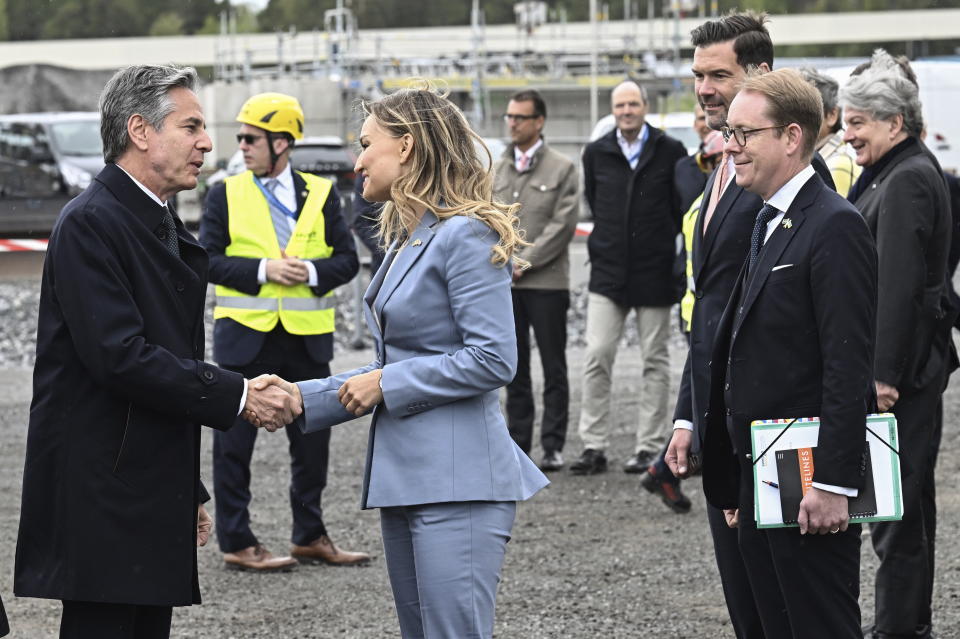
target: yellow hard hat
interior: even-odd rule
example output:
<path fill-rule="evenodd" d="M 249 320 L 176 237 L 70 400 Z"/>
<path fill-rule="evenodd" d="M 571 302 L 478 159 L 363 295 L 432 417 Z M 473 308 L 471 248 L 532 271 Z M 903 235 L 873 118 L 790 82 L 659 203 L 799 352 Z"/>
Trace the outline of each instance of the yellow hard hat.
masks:
<path fill-rule="evenodd" d="M 245 102 L 236 118 L 236 121 L 277 133 L 289 133 L 295 140 L 303 139 L 304 113 L 298 100 L 291 96 L 278 93 L 263 93 L 251 97 Z"/>

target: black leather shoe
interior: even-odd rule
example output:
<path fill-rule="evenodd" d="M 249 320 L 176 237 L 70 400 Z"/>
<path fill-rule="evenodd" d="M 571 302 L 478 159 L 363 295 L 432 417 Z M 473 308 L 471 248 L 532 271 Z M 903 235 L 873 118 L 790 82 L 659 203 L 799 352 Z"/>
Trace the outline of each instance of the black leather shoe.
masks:
<path fill-rule="evenodd" d="M 637 474 L 645 472 L 650 465 L 653 464 L 657 457 L 657 453 L 650 451 L 640 451 L 628 459 L 623 466 L 623 471 L 626 473 Z"/>
<path fill-rule="evenodd" d="M 586 448 L 581 455 L 570 467 L 571 472 L 576 475 L 591 475 L 606 472 L 607 468 L 607 459 L 602 451 Z"/>
<path fill-rule="evenodd" d="M 674 512 L 680 514 L 684 514 L 689 512 L 691 508 L 691 501 L 683 494 L 679 483 L 675 484 L 664 480 L 656 475 L 653 467 L 651 465 L 647 470 L 641 479 L 641 485 L 650 493 L 659 495 L 663 503 Z"/>

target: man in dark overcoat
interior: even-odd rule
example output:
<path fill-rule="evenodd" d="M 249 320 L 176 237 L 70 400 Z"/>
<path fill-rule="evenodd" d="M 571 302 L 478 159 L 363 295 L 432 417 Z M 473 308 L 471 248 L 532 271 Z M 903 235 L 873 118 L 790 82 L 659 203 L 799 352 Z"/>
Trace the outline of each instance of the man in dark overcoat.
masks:
<path fill-rule="evenodd" d="M 583 156 L 584 193 L 595 223 L 587 244 L 591 266 L 590 273 L 581 416 L 578 429 L 584 448 L 580 458 L 570 466 L 574 474 L 593 474 L 607 470 L 606 450 L 613 420 L 610 394 L 613 364 L 627 316 L 634 310 L 641 352 L 642 384 L 635 445 L 624 465 L 625 472 L 642 473 L 655 460 L 668 432 L 669 357 L 667 343 L 670 331 L 670 308 L 679 299 L 673 276 L 677 237 L 681 222 L 680 198 L 674 184 L 674 169 L 678 160 L 687 154 L 683 144 L 644 121 L 648 106 L 645 89 L 631 80 L 619 84 L 611 94 L 611 107 L 617 126 L 609 133 L 586 146 Z"/>
<path fill-rule="evenodd" d="M 205 364 L 203 312 L 207 280 L 207 255 L 168 205 L 175 193 L 195 187 L 205 153 L 212 148 L 195 89 L 197 78 L 192 68 L 137 66 L 118 71 L 101 94 L 101 128 L 106 166 L 87 189 L 64 208 L 51 236 L 42 279 L 33 396 L 27 442 L 14 587 L 15 595 L 63 600 L 60 637 L 110 639 L 168 638 L 173 607 L 200 603 L 196 549 L 210 534 L 210 519 L 201 503 L 208 498 L 199 477 L 200 424 L 229 429 L 242 409 L 250 419 L 275 426 L 294 417 L 286 394 L 265 395 L 247 387 L 243 376 Z"/>

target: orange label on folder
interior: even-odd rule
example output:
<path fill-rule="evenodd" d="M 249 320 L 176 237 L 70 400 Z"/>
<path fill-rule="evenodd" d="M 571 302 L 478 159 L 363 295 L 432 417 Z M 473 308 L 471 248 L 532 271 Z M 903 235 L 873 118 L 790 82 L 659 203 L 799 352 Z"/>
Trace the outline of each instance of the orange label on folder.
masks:
<path fill-rule="evenodd" d="M 798 448 L 797 451 L 801 483 L 802 494 L 805 495 L 807 491 L 812 485 L 813 481 L 814 467 L 812 448 L 808 447 L 806 448 Z"/>

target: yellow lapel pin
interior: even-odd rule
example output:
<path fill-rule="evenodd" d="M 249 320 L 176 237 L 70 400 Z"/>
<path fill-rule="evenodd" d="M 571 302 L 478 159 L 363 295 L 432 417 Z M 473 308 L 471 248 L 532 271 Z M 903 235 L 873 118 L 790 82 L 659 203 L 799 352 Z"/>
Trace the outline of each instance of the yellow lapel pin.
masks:
<path fill-rule="evenodd" d="M 412 247 L 420 246 L 422 243 L 423 242 L 419 239 L 415 239 L 411 244 Z"/>
<path fill-rule="evenodd" d="M 792 228 L 792 220 L 789 218 L 785 218 L 782 220 L 782 224 L 783 228 L 788 229 Z"/>

